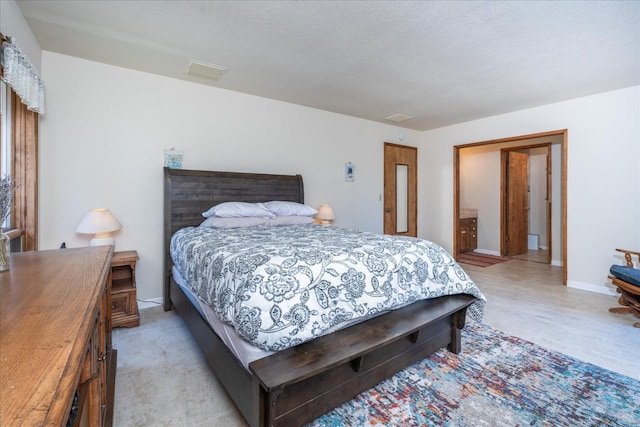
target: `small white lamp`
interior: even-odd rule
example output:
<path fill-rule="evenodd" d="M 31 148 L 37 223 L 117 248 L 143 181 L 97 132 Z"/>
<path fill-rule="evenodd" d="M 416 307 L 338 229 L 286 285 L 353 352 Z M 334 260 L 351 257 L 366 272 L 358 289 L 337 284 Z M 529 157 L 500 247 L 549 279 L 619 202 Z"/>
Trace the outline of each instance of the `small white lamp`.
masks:
<path fill-rule="evenodd" d="M 336 219 L 333 209 L 328 205 L 324 204 L 319 207 L 315 218 L 318 219 L 320 224 L 325 225 L 330 225 L 331 221 Z"/>
<path fill-rule="evenodd" d="M 109 210 L 105 208 L 95 208 L 88 212 L 76 229 L 76 233 L 87 234 L 95 234 L 90 243 L 90 246 L 111 245 L 115 245 L 115 240 L 111 233 L 121 229 L 122 226 Z"/>

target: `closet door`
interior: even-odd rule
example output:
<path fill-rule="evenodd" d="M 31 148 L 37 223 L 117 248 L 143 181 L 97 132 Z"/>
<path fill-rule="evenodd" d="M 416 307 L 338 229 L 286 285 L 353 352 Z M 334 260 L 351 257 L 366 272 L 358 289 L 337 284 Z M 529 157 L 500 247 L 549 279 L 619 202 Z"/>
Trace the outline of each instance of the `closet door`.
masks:
<path fill-rule="evenodd" d="M 417 237 L 417 148 L 389 143 L 385 143 L 384 148 L 384 233 L 387 234 Z"/>

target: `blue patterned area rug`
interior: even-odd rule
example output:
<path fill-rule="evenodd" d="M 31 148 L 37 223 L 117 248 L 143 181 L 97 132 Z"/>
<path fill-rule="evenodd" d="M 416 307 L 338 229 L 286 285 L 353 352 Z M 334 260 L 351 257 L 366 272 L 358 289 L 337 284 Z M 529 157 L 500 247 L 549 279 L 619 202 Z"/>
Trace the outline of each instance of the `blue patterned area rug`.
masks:
<path fill-rule="evenodd" d="M 502 333 L 485 325 L 469 322 L 463 332 L 463 351 L 458 355 L 442 350 L 415 364 L 312 422 L 308 426 L 492 426 L 640 426 L 640 381 L 610 371 L 557 352 L 548 350 L 528 341 Z"/>

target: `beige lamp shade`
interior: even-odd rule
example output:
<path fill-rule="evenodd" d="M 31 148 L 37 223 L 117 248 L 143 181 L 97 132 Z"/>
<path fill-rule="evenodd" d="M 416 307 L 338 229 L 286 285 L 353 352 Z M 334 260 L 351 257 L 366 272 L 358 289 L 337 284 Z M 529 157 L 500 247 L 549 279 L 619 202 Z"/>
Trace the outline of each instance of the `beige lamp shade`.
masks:
<path fill-rule="evenodd" d="M 330 224 L 336 217 L 334 212 L 331 206 L 325 204 L 318 207 L 318 212 L 315 216 L 316 220 L 317 218 L 321 224 L 326 225 Z"/>
<path fill-rule="evenodd" d="M 76 233 L 87 234 L 94 234 L 94 238 L 90 242 L 90 246 L 109 245 L 115 245 L 115 240 L 111 234 L 111 233 L 121 229 L 122 226 L 109 210 L 105 208 L 95 208 L 88 212 L 76 229 Z"/>

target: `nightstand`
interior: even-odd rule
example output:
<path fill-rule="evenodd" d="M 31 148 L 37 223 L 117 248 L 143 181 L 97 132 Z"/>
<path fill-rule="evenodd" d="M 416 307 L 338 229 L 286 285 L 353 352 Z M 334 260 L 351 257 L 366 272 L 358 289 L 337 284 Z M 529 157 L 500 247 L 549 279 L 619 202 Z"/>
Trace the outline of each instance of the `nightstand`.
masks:
<path fill-rule="evenodd" d="M 137 261 L 139 258 L 136 250 L 131 251 L 126 251 L 114 252 L 111 265 L 112 286 L 111 291 L 111 315 L 112 327 L 134 327 L 139 326 L 140 320 L 137 302 L 137 297 L 135 275 L 135 269 Z"/>

